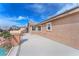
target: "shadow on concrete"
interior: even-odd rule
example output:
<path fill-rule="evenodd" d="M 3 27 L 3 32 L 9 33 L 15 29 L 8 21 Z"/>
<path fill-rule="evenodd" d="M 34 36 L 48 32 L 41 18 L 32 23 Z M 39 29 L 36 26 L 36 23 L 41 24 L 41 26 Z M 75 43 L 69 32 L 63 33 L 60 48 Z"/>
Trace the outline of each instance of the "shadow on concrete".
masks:
<path fill-rule="evenodd" d="M 16 56 L 19 56 L 21 49 L 21 44 L 22 44 L 27 41 L 29 40 L 27 39 L 22 39 L 19 45 L 19 46 Z"/>
<path fill-rule="evenodd" d="M 29 40 L 27 39 L 22 39 L 20 43 L 21 44 Z"/>

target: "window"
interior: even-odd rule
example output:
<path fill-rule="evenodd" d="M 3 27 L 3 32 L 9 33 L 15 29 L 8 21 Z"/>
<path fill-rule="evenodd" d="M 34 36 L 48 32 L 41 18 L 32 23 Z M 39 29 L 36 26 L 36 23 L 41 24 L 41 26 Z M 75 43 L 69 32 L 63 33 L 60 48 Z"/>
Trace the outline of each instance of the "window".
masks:
<path fill-rule="evenodd" d="M 38 26 L 38 31 L 41 31 L 41 26 Z"/>
<path fill-rule="evenodd" d="M 45 28 L 49 31 L 53 30 L 52 29 L 52 24 L 50 23 L 48 23 L 46 27 L 48 28 Z"/>
<path fill-rule="evenodd" d="M 51 28 L 51 25 L 49 23 L 48 25 L 48 30 L 52 29 Z"/>
<path fill-rule="evenodd" d="M 34 26 L 32 26 L 32 30 L 36 30 L 36 27 Z"/>

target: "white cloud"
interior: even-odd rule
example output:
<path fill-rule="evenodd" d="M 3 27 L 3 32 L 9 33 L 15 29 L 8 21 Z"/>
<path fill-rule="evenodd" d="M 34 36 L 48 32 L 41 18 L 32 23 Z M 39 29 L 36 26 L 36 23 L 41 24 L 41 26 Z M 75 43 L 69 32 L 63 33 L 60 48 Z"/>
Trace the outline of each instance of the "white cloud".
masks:
<path fill-rule="evenodd" d="M 62 13 L 75 7 L 79 5 L 76 3 L 71 3 L 69 4 L 65 4 L 65 6 L 61 7 L 63 8 L 59 10 L 55 15 L 61 14 Z"/>
<path fill-rule="evenodd" d="M 22 20 L 27 18 L 23 16 L 22 16 L 20 16 L 15 19 L 17 20 Z"/>
<path fill-rule="evenodd" d="M 46 11 L 46 7 L 42 4 L 41 4 L 37 3 L 39 4 L 34 4 L 31 6 L 33 9 L 33 11 L 40 13 L 44 13 L 42 12 Z"/>
<path fill-rule="evenodd" d="M 19 18 L 13 17 L 0 17 L 0 26 L 3 27 L 7 27 L 5 26 L 9 27 L 13 25 L 20 26 L 22 26 L 22 24 L 18 22 L 14 21 L 19 19 L 20 19 L 20 20 L 25 18 L 21 17 L 17 17 Z"/>
<path fill-rule="evenodd" d="M 36 24 L 37 22 L 32 18 L 27 17 L 29 16 L 25 17 L 21 16 L 17 17 L 8 17 L 2 16 L 4 17 L 0 17 L 0 26 L 6 28 L 4 27 L 9 27 L 13 25 L 19 26 L 26 26 L 28 22 L 28 21 L 32 22 Z M 18 22 L 18 21 L 16 23 L 16 20 L 21 20 L 23 19 L 28 20 L 25 25 L 23 25 L 23 24 Z"/>
<path fill-rule="evenodd" d="M 47 19 L 49 17 L 46 15 L 42 15 L 40 16 L 42 20 Z"/>
<path fill-rule="evenodd" d="M 31 18 L 27 16 L 27 19 L 26 17 L 27 22 L 32 22 L 36 24 L 39 23 L 37 21 L 32 18 Z"/>
<path fill-rule="evenodd" d="M 55 13 L 57 14 L 52 15 L 47 18 L 48 19 L 55 16 L 60 14 L 64 12 L 73 8 L 77 6 L 79 6 L 79 4 L 77 3 L 68 3 L 64 4 L 64 6 L 57 12 Z M 61 3 L 59 7 L 61 7 L 62 4 Z"/>
<path fill-rule="evenodd" d="M 0 15 L 0 19 L 6 19 L 12 21 L 19 20 L 23 20 L 28 18 L 23 16 L 13 17 L 8 17 Z"/>
<path fill-rule="evenodd" d="M 29 21 L 35 24 L 39 23 L 38 22 L 31 18 L 30 17 Z"/>
<path fill-rule="evenodd" d="M 8 20 L 0 19 L 0 26 L 4 26 L 2 27 L 9 26 L 7 27 L 14 25 L 18 25 L 16 26 L 21 25 L 19 23 Z"/>
<path fill-rule="evenodd" d="M 27 18 L 28 17 L 21 16 L 17 16 L 19 17 L 4 17 L 7 18 L 10 20 L 23 20 Z"/>

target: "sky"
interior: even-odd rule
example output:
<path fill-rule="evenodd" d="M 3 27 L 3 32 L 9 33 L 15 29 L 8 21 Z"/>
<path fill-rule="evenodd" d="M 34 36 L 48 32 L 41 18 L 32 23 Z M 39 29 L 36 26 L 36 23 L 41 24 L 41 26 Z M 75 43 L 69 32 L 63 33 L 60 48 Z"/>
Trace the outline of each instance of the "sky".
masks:
<path fill-rule="evenodd" d="M 5 27 L 14 26 L 12 25 L 21 26 L 26 26 L 29 20 L 30 21 L 37 23 L 41 22 L 48 19 L 49 18 L 62 13 L 63 12 L 68 10 L 78 5 L 79 4 L 73 3 L 0 3 L 0 26 Z"/>

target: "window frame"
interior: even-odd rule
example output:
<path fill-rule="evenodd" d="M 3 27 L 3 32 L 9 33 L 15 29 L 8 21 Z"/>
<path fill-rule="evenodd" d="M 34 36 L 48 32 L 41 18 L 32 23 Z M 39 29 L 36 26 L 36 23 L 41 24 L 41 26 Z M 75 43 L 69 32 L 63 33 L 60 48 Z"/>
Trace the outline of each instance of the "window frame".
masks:
<path fill-rule="evenodd" d="M 36 26 L 32 26 L 32 31 L 35 31 L 36 30 Z M 33 27 L 34 27 L 34 28 L 33 29 Z"/>
<path fill-rule="evenodd" d="M 39 26 L 38 26 L 37 29 L 39 31 L 43 31 L 42 30 L 42 26 Z M 39 29 L 39 27 L 40 27 L 40 30 Z"/>
<path fill-rule="evenodd" d="M 46 26 L 46 30 L 48 31 L 52 31 L 52 23 L 50 22 L 51 23 L 47 23 Z M 50 26 L 50 29 L 47 28 Z"/>

